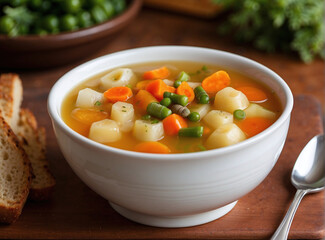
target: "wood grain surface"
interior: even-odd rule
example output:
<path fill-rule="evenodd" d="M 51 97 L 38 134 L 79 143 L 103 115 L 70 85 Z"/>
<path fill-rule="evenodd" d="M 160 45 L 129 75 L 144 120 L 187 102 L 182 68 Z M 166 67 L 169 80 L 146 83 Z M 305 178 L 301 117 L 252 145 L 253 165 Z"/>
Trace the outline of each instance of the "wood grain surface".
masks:
<path fill-rule="evenodd" d="M 14 70 L 21 75 L 25 89 L 23 105 L 33 110 L 41 125 L 46 127 L 48 135 L 48 157 L 57 182 L 56 190 L 51 200 L 43 203 L 27 202 L 22 214 L 18 221 L 11 226 L 0 225 L 0 239 L 268 239 L 281 221 L 295 193 L 295 188 L 289 183 L 291 169 L 300 151 L 312 136 L 323 131 L 322 124 L 322 117 L 325 105 L 324 92 L 325 86 L 324 61 L 317 60 L 310 64 L 301 63 L 296 55 L 266 54 L 248 47 L 237 45 L 226 39 L 220 38 L 216 32 L 216 27 L 223 19 L 204 20 L 145 8 L 140 13 L 136 20 L 113 40 L 108 39 L 102 50 L 91 55 L 87 58 L 71 64 L 56 68 L 24 71 Z M 179 229 L 165 229 L 149 227 L 134 223 L 122 217 L 113 210 L 104 199 L 97 195 L 84 185 L 72 171 L 60 153 L 51 125 L 46 106 L 47 97 L 51 87 L 63 74 L 79 64 L 96 57 L 121 50 L 151 45 L 183 45 L 207 47 L 226 51 L 242 55 L 262 63 L 276 72 L 287 82 L 295 96 L 295 103 L 289 135 L 282 154 L 274 169 L 261 185 L 252 192 L 240 200 L 234 209 L 225 217 L 205 225 L 195 227 Z M 289 239 L 318 239 L 325 236 L 325 198 L 323 193 L 309 195 L 302 201 L 295 218 L 289 235 Z M 4 69 L 0 68 L 0 72 L 7 72 L 12 70 Z"/>

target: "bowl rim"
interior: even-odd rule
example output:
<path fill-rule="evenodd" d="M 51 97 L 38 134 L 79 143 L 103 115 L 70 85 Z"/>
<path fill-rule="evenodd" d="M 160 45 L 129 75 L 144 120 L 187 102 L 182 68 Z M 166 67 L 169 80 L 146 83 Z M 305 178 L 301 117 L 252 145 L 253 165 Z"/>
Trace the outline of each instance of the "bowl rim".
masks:
<path fill-rule="evenodd" d="M 121 25 L 125 22 L 130 18 L 134 17 L 141 7 L 142 5 L 142 0 L 130 0 L 127 9 L 120 14 L 99 24 L 95 24 L 86 28 L 82 28 L 78 30 L 74 31 L 70 31 L 62 32 L 56 34 L 40 35 L 33 34 L 14 37 L 10 37 L 4 34 L 0 34 L 0 41 L 26 42 L 27 41 L 46 41 L 71 40 L 76 38 L 76 35 L 79 39 L 86 37 L 90 35 L 99 34 L 101 32 L 109 30 Z"/>
<path fill-rule="evenodd" d="M 59 78 L 57 82 L 52 87 L 48 96 L 47 107 L 48 112 L 53 122 L 66 134 L 75 141 L 84 146 L 93 148 L 101 152 L 111 152 L 127 157 L 140 158 L 144 160 L 181 160 L 196 159 L 200 157 L 214 157 L 225 154 L 245 148 L 267 137 L 283 125 L 290 116 L 293 106 L 293 95 L 288 85 L 280 76 L 270 69 L 263 65 L 253 60 L 236 54 L 214 49 L 201 47 L 165 45 L 163 46 L 155 46 L 135 48 L 116 52 L 99 57 L 82 64 L 72 69 Z M 55 104 L 55 92 L 59 91 L 59 84 L 63 81 L 65 76 L 73 71 L 77 71 L 89 65 L 106 58 L 110 58 L 115 56 L 129 53 L 140 52 L 144 50 L 157 49 L 173 52 L 176 48 L 191 51 L 213 52 L 220 55 L 227 55 L 239 61 L 244 61 L 254 67 L 257 67 L 264 72 L 272 76 L 281 87 L 284 92 L 286 100 L 282 113 L 278 119 L 269 127 L 265 130 L 258 134 L 239 143 L 232 145 L 220 148 L 197 152 L 185 153 L 158 154 L 154 153 L 144 153 L 121 149 L 105 145 L 94 141 L 72 130 L 62 119 L 59 112 L 62 106 L 57 111 L 57 104 Z"/>

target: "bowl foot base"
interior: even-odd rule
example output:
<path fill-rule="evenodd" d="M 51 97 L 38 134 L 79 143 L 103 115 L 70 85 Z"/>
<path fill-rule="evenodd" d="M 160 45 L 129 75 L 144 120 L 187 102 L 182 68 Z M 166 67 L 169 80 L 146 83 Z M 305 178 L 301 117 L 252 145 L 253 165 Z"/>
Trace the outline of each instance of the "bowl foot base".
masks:
<path fill-rule="evenodd" d="M 133 221 L 146 225 L 157 227 L 176 228 L 183 227 L 187 227 L 199 225 L 210 222 L 219 218 L 223 216 L 229 212 L 236 205 L 237 201 L 236 201 L 217 209 L 210 211 L 202 213 L 192 215 L 184 216 L 175 216 L 171 217 L 161 216 L 156 216 L 144 214 L 127 209 L 119 206 L 110 202 L 110 204 L 114 210 L 115 210 L 120 214 L 125 217 Z"/>

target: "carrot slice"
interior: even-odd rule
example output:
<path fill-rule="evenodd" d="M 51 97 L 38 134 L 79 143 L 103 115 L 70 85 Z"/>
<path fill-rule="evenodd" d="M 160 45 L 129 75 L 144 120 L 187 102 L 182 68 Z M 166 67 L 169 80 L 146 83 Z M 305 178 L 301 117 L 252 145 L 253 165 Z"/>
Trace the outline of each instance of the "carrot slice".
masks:
<path fill-rule="evenodd" d="M 204 125 L 203 134 L 205 136 L 206 136 L 210 134 L 212 130 L 209 128 L 205 126 Z"/>
<path fill-rule="evenodd" d="M 141 90 L 145 90 L 147 85 L 151 82 L 153 81 L 151 80 L 146 80 L 142 81 L 139 81 L 136 85 L 136 89 Z"/>
<path fill-rule="evenodd" d="M 152 94 L 145 90 L 140 90 L 135 96 L 135 104 L 139 110 L 143 113 L 145 113 L 148 105 L 152 102 L 158 102 L 157 100 Z"/>
<path fill-rule="evenodd" d="M 107 118 L 108 116 L 109 115 L 105 112 L 103 112 L 96 110 L 91 109 L 87 109 L 75 108 L 71 113 L 71 117 L 82 123 L 87 125 L 91 125 L 94 122 L 96 122 Z"/>
<path fill-rule="evenodd" d="M 163 80 L 159 79 L 158 79 L 151 82 L 147 85 L 146 90 L 151 93 L 154 97 L 158 99 L 159 101 L 163 99 L 163 96 L 164 92 L 175 92 L 175 88 L 167 85 Z"/>
<path fill-rule="evenodd" d="M 240 91 L 245 94 L 247 98 L 249 101 L 258 102 L 263 102 L 267 100 L 268 99 L 266 93 L 262 90 L 254 87 L 248 86 L 245 86 L 236 88 L 239 92 Z"/>
<path fill-rule="evenodd" d="M 170 72 L 167 67 L 163 66 L 165 67 L 163 67 L 149 71 L 145 72 L 143 75 L 143 79 L 148 80 L 158 79 L 162 79 L 167 78 L 170 74 Z"/>
<path fill-rule="evenodd" d="M 104 97 L 108 99 L 108 101 L 115 103 L 116 102 L 120 101 L 124 102 L 128 100 L 133 95 L 132 90 L 128 87 L 113 87 L 104 92 Z"/>
<path fill-rule="evenodd" d="M 171 150 L 165 145 L 161 143 L 157 142 L 144 142 L 137 144 L 135 147 L 135 151 L 140 152 L 150 153 L 154 153 L 167 154 L 171 152 Z"/>
<path fill-rule="evenodd" d="M 246 133 L 248 137 L 250 137 L 254 136 L 259 133 L 263 131 L 273 124 L 273 121 L 267 118 L 259 117 L 252 117 L 250 118 L 246 118 L 246 119 L 239 122 L 238 125 L 242 130 L 242 131 Z"/>
<path fill-rule="evenodd" d="M 171 114 L 163 120 L 164 132 L 168 135 L 177 135 L 179 130 L 182 128 L 187 127 L 187 123 L 185 119 L 179 115 L 175 114 Z"/>
<path fill-rule="evenodd" d="M 220 70 L 222 71 L 218 71 L 209 76 L 202 81 L 202 86 L 205 91 L 209 94 L 215 94 L 222 89 L 226 87 L 230 84 L 230 78 L 227 72 Z"/>
<path fill-rule="evenodd" d="M 176 92 L 177 94 L 182 95 L 186 95 L 188 98 L 188 102 L 192 102 L 194 100 L 195 96 L 195 94 L 193 90 L 189 85 L 187 82 L 184 81 L 177 87 Z"/>

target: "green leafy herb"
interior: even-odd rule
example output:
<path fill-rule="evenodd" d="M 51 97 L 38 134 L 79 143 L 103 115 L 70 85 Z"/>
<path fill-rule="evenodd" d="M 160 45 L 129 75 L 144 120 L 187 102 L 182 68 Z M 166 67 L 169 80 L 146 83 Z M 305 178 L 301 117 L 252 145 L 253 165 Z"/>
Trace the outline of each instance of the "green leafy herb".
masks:
<path fill-rule="evenodd" d="M 202 144 L 198 144 L 200 145 L 197 145 L 198 149 L 201 151 L 206 151 L 206 149 Z"/>
<path fill-rule="evenodd" d="M 205 65 L 203 66 L 202 66 L 201 70 L 205 72 L 208 72 L 209 71 L 206 65 Z"/>
<path fill-rule="evenodd" d="M 223 23 L 219 29 L 220 33 L 232 35 L 240 42 L 248 42 L 253 44 L 256 48 L 270 52 L 273 51 L 297 52 L 304 62 L 311 62 L 315 57 L 320 56 L 324 58 L 325 54 L 324 45 L 325 41 L 324 0 L 275 0 L 271 1 L 267 0 L 212 0 L 218 4 L 223 5 L 223 8 L 230 10 L 230 14 L 227 22 Z"/>
<path fill-rule="evenodd" d="M 159 120 L 155 119 L 154 118 L 151 122 L 151 124 L 154 124 L 159 123 Z"/>
<path fill-rule="evenodd" d="M 97 101 L 93 104 L 96 106 L 101 106 L 103 104 L 99 101 Z"/>

